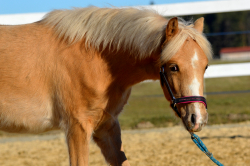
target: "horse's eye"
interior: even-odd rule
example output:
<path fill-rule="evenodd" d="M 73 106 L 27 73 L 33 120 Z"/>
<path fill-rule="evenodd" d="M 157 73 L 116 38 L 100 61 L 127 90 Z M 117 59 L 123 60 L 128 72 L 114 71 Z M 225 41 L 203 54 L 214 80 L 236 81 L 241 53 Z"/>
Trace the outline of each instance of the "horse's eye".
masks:
<path fill-rule="evenodd" d="M 173 65 L 175 66 L 172 66 L 171 65 L 170 70 L 174 72 L 179 71 L 179 69 L 177 65 Z"/>
<path fill-rule="evenodd" d="M 205 69 L 206 70 L 207 69 L 209 65 L 207 65 Z"/>

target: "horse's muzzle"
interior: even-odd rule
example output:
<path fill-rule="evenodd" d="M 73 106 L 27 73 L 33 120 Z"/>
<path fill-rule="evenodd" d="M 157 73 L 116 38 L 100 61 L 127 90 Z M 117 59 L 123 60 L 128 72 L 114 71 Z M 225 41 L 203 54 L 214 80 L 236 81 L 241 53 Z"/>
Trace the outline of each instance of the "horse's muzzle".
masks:
<path fill-rule="evenodd" d="M 207 113 L 205 108 L 204 108 L 203 104 L 197 103 L 192 103 L 185 107 L 185 109 L 183 108 L 180 110 L 184 111 L 184 116 L 181 117 L 184 124 L 187 130 L 191 132 L 197 132 L 201 130 L 207 123 L 208 117 L 208 113 Z"/>

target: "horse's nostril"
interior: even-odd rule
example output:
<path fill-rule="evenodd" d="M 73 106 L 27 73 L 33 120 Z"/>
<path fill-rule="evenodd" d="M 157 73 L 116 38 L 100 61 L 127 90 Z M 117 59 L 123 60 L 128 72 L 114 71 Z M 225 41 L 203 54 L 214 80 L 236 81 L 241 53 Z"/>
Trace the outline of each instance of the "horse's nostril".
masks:
<path fill-rule="evenodd" d="M 191 120 L 192 126 L 195 126 L 196 120 L 196 115 L 194 114 L 191 115 Z"/>

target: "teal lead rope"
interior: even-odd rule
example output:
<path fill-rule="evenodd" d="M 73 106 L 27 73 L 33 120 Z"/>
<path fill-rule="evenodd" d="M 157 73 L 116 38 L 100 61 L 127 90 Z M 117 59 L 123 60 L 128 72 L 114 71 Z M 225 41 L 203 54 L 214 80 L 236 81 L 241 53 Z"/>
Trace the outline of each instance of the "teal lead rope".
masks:
<path fill-rule="evenodd" d="M 223 164 L 222 164 L 217 160 L 214 158 L 212 153 L 210 153 L 205 145 L 198 136 L 198 135 L 195 134 L 190 132 L 191 136 L 191 138 L 195 144 L 199 147 L 201 151 L 205 153 L 213 162 L 219 166 L 223 166 Z"/>
<path fill-rule="evenodd" d="M 178 98 L 176 99 L 174 96 L 167 79 L 165 75 L 166 75 L 165 71 L 164 70 L 164 66 L 161 66 L 160 71 L 160 80 L 163 87 L 165 83 L 165 85 L 170 95 L 172 102 L 171 106 L 172 108 L 181 119 L 181 116 L 179 112 L 178 111 L 177 107 L 175 105 L 179 103 L 183 103 L 185 101 L 183 100 L 190 102 L 201 102 L 205 104 L 205 105 L 207 109 L 206 99 L 202 96 L 193 96 Z M 191 138 L 196 145 L 215 163 L 219 166 L 223 166 L 220 162 L 213 157 L 212 153 L 210 153 L 204 144 L 199 137 L 195 134 L 190 132 L 191 136 Z"/>

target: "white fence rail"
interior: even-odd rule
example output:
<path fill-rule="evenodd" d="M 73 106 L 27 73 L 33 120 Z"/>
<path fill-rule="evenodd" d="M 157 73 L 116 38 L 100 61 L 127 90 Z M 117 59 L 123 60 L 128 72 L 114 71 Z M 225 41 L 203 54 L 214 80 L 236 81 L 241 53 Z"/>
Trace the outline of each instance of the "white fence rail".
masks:
<path fill-rule="evenodd" d="M 214 0 L 210 1 L 191 2 L 183 3 L 177 3 L 171 4 L 155 5 L 145 6 L 145 8 L 153 9 L 159 12 L 161 15 L 166 16 L 182 16 L 187 15 L 206 14 L 215 13 L 230 12 L 243 11 L 250 10 L 250 0 Z"/>
<path fill-rule="evenodd" d="M 4 15 L 0 15 L 0 24 L 7 25 L 13 25 L 26 24 L 35 22 L 40 20 L 48 13 L 28 13 L 26 14 L 12 14 Z"/>
<path fill-rule="evenodd" d="M 226 77 L 244 76 L 249 76 L 250 74 L 250 63 L 234 63 L 230 64 L 226 64 L 210 65 L 207 70 L 205 74 L 205 78 L 209 78 Z"/>

